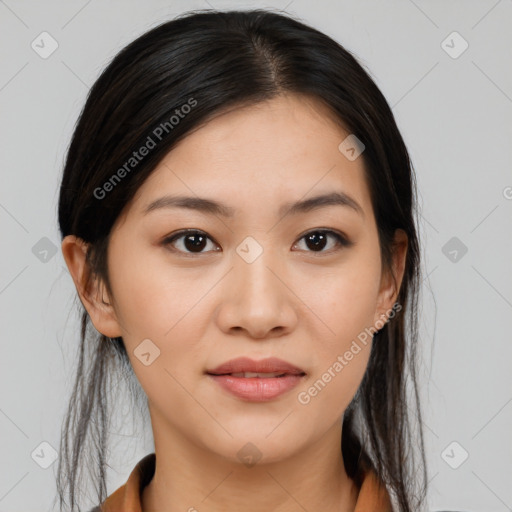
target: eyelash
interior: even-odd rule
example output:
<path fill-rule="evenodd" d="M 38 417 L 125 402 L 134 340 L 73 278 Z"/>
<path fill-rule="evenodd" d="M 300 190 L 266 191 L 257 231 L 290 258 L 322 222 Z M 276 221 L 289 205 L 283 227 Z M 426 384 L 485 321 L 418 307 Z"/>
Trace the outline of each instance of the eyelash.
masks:
<path fill-rule="evenodd" d="M 352 246 L 353 242 L 349 241 L 346 237 L 336 231 L 325 229 L 315 229 L 309 231 L 301 236 L 298 240 L 300 241 L 310 234 L 318 234 L 331 235 L 336 239 L 338 246 L 333 250 L 323 251 L 325 250 L 317 251 L 304 251 L 317 255 L 328 254 L 339 251 L 342 248 L 346 248 Z M 187 235 L 202 235 L 216 244 L 216 242 L 204 232 L 196 229 L 190 229 L 188 230 L 182 230 L 174 234 L 167 237 L 162 241 L 162 245 L 169 246 L 175 241 Z M 185 252 L 171 247 L 171 250 L 187 257 L 195 257 L 209 252 L 211 251 L 192 253 L 194 252 Z M 212 251 L 216 253 L 221 251 Z"/>

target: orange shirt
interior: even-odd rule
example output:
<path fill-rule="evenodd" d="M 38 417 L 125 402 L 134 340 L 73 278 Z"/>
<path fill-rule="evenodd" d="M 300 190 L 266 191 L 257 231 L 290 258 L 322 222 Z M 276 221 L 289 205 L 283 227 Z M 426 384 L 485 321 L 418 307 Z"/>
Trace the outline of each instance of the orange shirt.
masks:
<path fill-rule="evenodd" d="M 143 489 L 151 480 L 154 474 L 155 468 L 155 452 L 147 455 L 139 461 L 129 476 L 127 482 L 106 498 L 101 507 L 97 507 L 89 512 L 142 512 L 141 501 L 141 494 Z M 379 485 L 379 481 L 375 473 L 369 472 L 365 476 L 360 489 L 356 506 L 353 512 L 393 512 L 388 492 L 383 485 Z"/>

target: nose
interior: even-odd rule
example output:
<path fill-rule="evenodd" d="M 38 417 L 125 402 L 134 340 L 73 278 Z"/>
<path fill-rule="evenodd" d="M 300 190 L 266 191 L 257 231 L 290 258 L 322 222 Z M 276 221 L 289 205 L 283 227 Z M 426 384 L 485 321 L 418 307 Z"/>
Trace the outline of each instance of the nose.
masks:
<path fill-rule="evenodd" d="M 290 277 L 285 270 L 284 265 L 273 258 L 269 251 L 264 251 L 256 260 L 249 262 L 238 256 L 234 258 L 233 267 L 224 280 L 216 313 L 216 320 L 220 329 L 227 334 L 244 332 L 247 337 L 258 339 L 277 337 L 290 332 L 294 329 L 299 317 L 298 310 L 300 301 L 294 293 L 290 282 Z"/>

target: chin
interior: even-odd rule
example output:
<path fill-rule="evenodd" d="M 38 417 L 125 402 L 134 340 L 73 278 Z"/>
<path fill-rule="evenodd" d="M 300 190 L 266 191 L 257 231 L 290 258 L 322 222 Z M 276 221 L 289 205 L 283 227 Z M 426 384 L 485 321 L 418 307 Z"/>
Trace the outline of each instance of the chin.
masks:
<path fill-rule="evenodd" d="M 224 436 L 214 439 L 214 445 L 211 444 L 212 438 L 208 439 L 207 448 L 231 462 L 243 465 L 247 467 L 251 467 L 255 465 L 270 464 L 284 460 L 292 456 L 302 449 L 304 444 L 304 440 L 301 442 L 290 433 L 290 427 L 279 432 L 279 427 L 269 435 L 272 429 L 264 428 L 258 429 L 257 425 L 252 424 L 250 429 L 243 431 L 230 429 L 226 424 L 227 430 L 231 433 L 233 437 Z M 296 432 L 301 430 L 298 426 Z"/>

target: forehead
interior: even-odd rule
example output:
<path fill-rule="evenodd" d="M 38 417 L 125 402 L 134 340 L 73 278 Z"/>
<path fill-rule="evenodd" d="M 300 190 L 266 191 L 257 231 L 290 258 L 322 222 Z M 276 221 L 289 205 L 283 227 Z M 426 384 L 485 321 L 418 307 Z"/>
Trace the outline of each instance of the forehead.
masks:
<path fill-rule="evenodd" d="M 268 211 L 273 208 L 282 214 L 282 204 L 335 190 L 344 192 L 360 204 L 365 212 L 372 212 L 362 156 L 351 161 L 337 147 L 350 134 L 326 106 L 313 98 L 300 95 L 286 95 L 253 105 L 232 109 L 218 115 L 180 141 L 166 156 L 140 188 L 134 200 L 133 209 L 141 215 L 150 202 L 165 194 L 174 194 L 214 198 L 242 214 L 245 209 L 252 208 Z"/>

